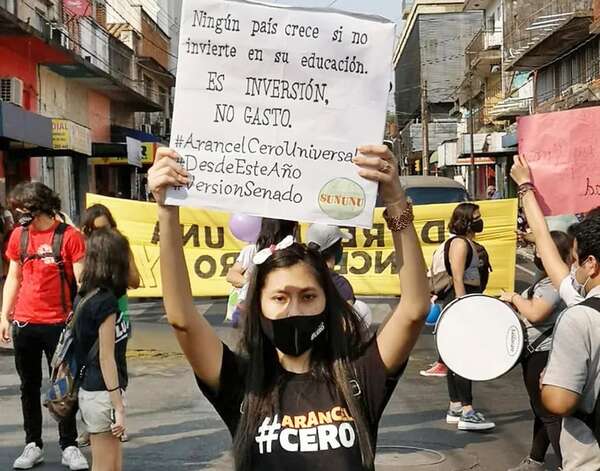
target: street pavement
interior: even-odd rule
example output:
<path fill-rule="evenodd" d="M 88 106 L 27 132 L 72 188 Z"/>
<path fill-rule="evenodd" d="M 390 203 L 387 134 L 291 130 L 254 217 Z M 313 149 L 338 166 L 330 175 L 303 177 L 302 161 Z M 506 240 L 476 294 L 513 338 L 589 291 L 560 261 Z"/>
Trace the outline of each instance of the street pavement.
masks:
<path fill-rule="evenodd" d="M 489 433 L 461 432 L 444 422 L 447 399 L 445 379 L 422 378 L 418 373 L 436 359 L 432 329 L 426 328 L 413 353 L 407 369 L 387 408 L 380 424 L 377 463 L 377 471 L 386 471 L 407 469 L 444 471 L 475 470 L 503 471 L 516 464 L 527 454 L 531 438 L 532 418 L 519 367 L 499 380 L 474 385 L 475 406 L 497 423 L 497 428 Z M 189 368 L 181 355 L 168 325 L 160 301 L 136 302 L 131 304 L 134 329 L 129 351 L 130 386 L 127 392 L 129 442 L 124 445 L 124 469 L 134 471 L 183 470 L 231 470 L 230 452 L 231 440 L 221 420 L 198 390 Z M 17 377 L 14 371 L 12 351 L 0 348 L 0 471 L 8 471 L 23 445 L 22 423 Z M 228 344 L 235 345 L 238 332 L 222 323 L 225 306 L 223 299 L 209 300 L 197 301 L 198 310 L 204 314 Z M 46 413 L 44 425 L 46 460 L 38 469 L 46 471 L 62 470 L 57 442 L 56 426 Z M 397 300 L 393 298 L 369 298 L 368 302 L 378 323 L 386 316 Z M 518 288 L 531 280 L 532 267 L 528 259 L 520 258 L 518 263 L 525 271 L 517 270 Z M 547 469 L 556 469 L 554 456 L 550 450 Z M 89 456 L 89 447 L 83 451 Z"/>

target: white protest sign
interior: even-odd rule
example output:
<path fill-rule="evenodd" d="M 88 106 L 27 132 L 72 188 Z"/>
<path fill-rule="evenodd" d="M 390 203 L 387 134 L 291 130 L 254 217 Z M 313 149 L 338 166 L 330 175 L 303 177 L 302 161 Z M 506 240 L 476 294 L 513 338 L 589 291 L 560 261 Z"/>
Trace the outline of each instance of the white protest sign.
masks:
<path fill-rule="evenodd" d="M 170 189 L 166 204 L 193 206 L 285 219 L 371 227 L 378 185 L 362 179 L 352 161 L 358 145 L 382 143 L 391 74 L 395 25 L 387 20 L 330 10 L 295 8 L 227 0 L 183 0 L 178 67 L 171 145 L 181 156 L 192 180 L 186 187 Z"/>
<path fill-rule="evenodd" d="M 142 167 L 142 160 L 143 156 L 142 151 L 142 143 L 138 140 L 130 137 L 126 137 L 126 144 L 127 150 L 128 164 L 138 167 Z"/>

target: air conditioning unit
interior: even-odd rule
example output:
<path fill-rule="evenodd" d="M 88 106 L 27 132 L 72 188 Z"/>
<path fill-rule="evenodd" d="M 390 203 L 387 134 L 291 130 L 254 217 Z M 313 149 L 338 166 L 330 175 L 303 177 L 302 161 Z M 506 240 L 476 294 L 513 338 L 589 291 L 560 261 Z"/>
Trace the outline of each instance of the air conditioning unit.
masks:
<path fill-rule="evenodd" d="M 23 106 L 23 81 L 16 77 L 6 77 L 4 78 L 0 78 L 0 100 L 12 103 L 19 106 Z"/>

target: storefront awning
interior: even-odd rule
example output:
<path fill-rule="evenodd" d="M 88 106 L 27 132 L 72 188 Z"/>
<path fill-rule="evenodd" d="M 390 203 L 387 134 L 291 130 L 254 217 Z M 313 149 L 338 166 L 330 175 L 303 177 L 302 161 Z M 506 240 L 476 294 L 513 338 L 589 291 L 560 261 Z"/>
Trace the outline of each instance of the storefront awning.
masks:
<path fill-rule="evenodd" d="M 93 158 L 89 162 L 94 165 L 128 165 L 127 145 L 124 143 L 92 143 L 92 149 Z M 158 144 L 154 142 L 142 142 L 141 147 L 142 157 L 140 161 L 142 165 L 152 165 L 154 157 Z"/>
<path fill-rule="evenodd" d="M 51 119 L 30 111 L 25 110 L 20 107 L 8 102 L 4 102 L 0 101 L 0 149 L 7 150 L 32 148 L 33 147 L 42 147 L 48 149 L 52 149 L 52 121 Z"/>
<path fill-rule="evenodd" d="M 162 142 L 161 138 L 153 134 L 145 132 L 136 129 L 115 125 L 111 125 L 111 140 L 114 142 L 125 142 L 127 137 L 133 138 L 138 140 L 142 142 L 149 143 L 153 142 L 158 143 Z"/>

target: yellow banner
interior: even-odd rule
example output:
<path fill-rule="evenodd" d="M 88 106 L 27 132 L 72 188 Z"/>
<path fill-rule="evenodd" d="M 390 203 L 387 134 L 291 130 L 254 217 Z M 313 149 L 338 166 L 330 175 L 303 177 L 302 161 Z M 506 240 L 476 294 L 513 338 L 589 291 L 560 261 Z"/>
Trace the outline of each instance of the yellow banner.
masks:
<path fill-rule="evenodd" d="M 182 208 L 181 217 L 185 251 L 194 296 L 226 296 L 231 288 L 225 279 L 228 270 L 235 262 L 237 255 L 244 244 L 233 237 L 228 227 L 229 214 L 219 212 Z M 372 230 L 349 228 L 355 236 L 354 241 L 347 242 L 339 272 L 348 277 L 357 295 L 378 296 L 399 294 L 397 268 L 394 261 L 391 234 L 387 229 L 381 215 L 381 210 L 376 210 L 375 221 Z M 87 206 L 97 203 L 105 204 L 112 212 L 120 229 L 129 239 L 142 280 L 142 288 L 130 292 L 130 296 L 149 297 L 162 297 L 161 287 L 158 244 L 159 236 L 155 204 L 105 197 L 88 193 Z M 488 287 L 488 294 L 498 294 L 501 289 L 513 290 L 515 278 L 517 200 L 493 200 L 479 203 L 486 230 L 476 239 L 488 249 L 493 270 Z M 415 206 L 415 223 L 428 265 L 434 251 L 449 234 L 447 226 L 455 204 Z M 302 226 L 302 236 L 306 235 L 306 225 Z"/>

